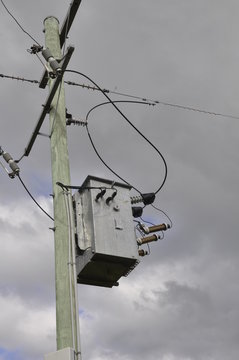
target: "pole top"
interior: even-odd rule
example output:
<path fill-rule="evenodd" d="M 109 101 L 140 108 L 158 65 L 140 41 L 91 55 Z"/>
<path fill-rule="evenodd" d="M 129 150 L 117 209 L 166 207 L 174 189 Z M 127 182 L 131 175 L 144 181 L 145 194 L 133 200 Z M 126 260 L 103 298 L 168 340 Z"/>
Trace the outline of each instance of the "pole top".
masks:
<path fill-rule="evenodd" d="M 60 23 L 59 20 L 54 16 L 50 15 L 48 16 L 44 19 L 43 24 L 45 24 L 45 21 L 51 18 L 55 19 L 58 23 L 59 24 Z"/>

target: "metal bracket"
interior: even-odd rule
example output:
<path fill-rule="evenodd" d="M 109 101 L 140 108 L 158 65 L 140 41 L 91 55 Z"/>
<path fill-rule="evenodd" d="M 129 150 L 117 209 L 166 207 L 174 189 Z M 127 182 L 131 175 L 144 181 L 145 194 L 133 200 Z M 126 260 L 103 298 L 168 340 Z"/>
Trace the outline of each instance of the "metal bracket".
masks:
<path fill-rule="evenodd" d="M 28 156 L 37 137 L 40 129 L 46 116 L 50 109 L 51 104 L 60 83 L 61 83 L 62 79 L 63 76 L 59 75 L 55 80 L 49 94 L 47 99 L 44 105 L 43 104 L 43 109 L 38 121 L 33 132 L 29 142 L 25 150 L 24 156 Z M 63 75 L 66 69 L 72 55 L 74 51 L 74 47 L 73 46 L 69 46 L 67 50 L 67 53 L 65 57 L 61 66 L 62 68 L 62 73 Z"/>
<path fill-rule="evenodd" d="M 62 48 L 64 44 L 73 22 L 76 14 L 81 3 L 81 0 L 73 0 L 73 1 L 70 5 L 68 12 L 65 18 L 60 31 L 60 44 L 61 48 Z M 47 84 L 48 80 L 48 74 L 45 70 L 40 81 L 39 87 L 41 88 L 45 88 Z"/>

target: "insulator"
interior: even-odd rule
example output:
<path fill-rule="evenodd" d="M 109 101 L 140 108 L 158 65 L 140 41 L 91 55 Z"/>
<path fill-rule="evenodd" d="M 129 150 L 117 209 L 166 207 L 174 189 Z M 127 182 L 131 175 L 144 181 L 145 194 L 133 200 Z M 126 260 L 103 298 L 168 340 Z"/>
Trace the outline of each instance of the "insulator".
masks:
<path fill-rule="evenodd" d="M 113 192 L 112 196 L 111 196 L 106 199 L 106 203 L 108 206 L 110 202 L 114 199 L 117 194 L 117 190 Z"/>
<path fill-rule="evenodd" d="M 106 189 L 102 189 L 96 196 L 95 201 L 97 201 L 105 195 L 106 191 Z"/>
<path fill-rule="evenodd" d="M 49 48 L 46 48 L 42 50 L 42 54 L 46 61 L 47 61 L 55 74 L 56 72 L 59 76 L 62 72 L 62 70 L 60 65 L 58 61 L 53 57 Z"/>
<path fill-rule="evenodd" d="M 153 235 L 146 237 L 138 238 L 137 241 L 138 245 L 142 245 L 150 242 L 156 241 L 161 238 L 158 234 L 153 234 Z"/>
<path fill-rule="evenodd" d="M 131 200 L 131 204 L 136 204 L 142 202 L 143 202 L 143 200 L 142 196 L 134 196 L 130 198 Z"/>
<path fill-rule="evenodd" d="M 12 174 L 9 174 L 9 176 L 13 176 L 14 178 L 14 175 L 18 174 L 20 171 L 20 169 L 9 153 L 2 151 L 2 155 L 5 161 L 6 161 L 13 172 Z"/>
<path fill-rule="evenodd" d="M 148 205 L 153 203 L 155 199 L 155 194 L 153 193 L 145 193 L 147 194 L 143 194 L 139 196 L 135 196 L 131 197 L 131 204 L 136 204 L 142 202 L 145 204 L 143 205 Z"/>
<path fill-rule="evenodd" d="M 168 224 L 162 223 L 164 224 L 156 225 L 148 227 L 149 233 L 161 231 L 165 231 L 170 228 L 172 227 Z"/>
<path fill-rule="evenodd" d="M 165 223 L 158 225 L 156 225 L 148 227 L 146 225 L 142 223 L 139 224 L 141 230 L 143 230 L 145 234 L 149 234 L 149 233 L 161 231 L 165 231 L 171 227 L 169 224 L 165 224 Z"/>
<path fill-rule="evenodd" d="M 68 125 L 72 125 L 70 124 L 81 126 L 85 126 L 87 125 L 87 121 L 83 119 L 84 120 L 79 120 L 72 118 L 73 119 L 68 119 L 66 123 Z"/>
<path fill-rule="evenodd" d="M 143 257 L 144 256 L 149 255 L 148 251 L 141 249 L 138 251 L 139 256 Z"/>

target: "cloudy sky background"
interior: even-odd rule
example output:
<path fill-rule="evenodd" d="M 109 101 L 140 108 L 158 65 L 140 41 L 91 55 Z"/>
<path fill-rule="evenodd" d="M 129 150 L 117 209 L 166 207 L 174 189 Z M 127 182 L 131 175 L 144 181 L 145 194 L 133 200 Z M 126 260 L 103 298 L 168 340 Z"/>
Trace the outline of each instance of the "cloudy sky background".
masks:
<path fill-rule="evenodd" d="M 237 119 L 211 115 L 160 105 L 153 106 L 125 104 L 120 107 L 130 119 L 162 152 L 168 164 L 168 180 L 154 203 L 173 219 L 173 228 L 165 234 L 165 240 L 151 245 L 151 255 L 145 258 L 129 277 L 121 279 L 119 288 L 107 289 L 80 285 L 79 290 L 80 322 L 83 359 L 92 360 L 156 360 L 239 360 L 238 341 L 239 337 L 238 232 L 239 135 Z M 74 44 L 76 49 L 68 68 L 80 71 L 88 75 L 104 88 L 208 111 L 239 116 L 238 102 L 239 86 L 238 64 L 239 4 L 237 0 L 136 0 L 83 0 L 71 30 L 67 44 Z M 53 233 L 48 229 L 53 224 L 34 204 L 17 179 L 11 180 L 0 167 L 0 360 L 41 360 L 44 354 L 55 350 L 55 309 Z M 155 191 L 163 179 L 164 167 L 158 155 L 125 122 L 111 107 L 107 105 L 92 113 L 89 126 L 96 145 L 104 159 L 129 182 L 144 192 Z M 20 158 L 30 138 L 48 93 L 36 85 L 0 78 L 0 104 L 1 108 L 0 145 L 15 158 Z M 1 73 L 35 79 L 41 79 L 43 67 L 37 58 L 26 51 L 34 43 L 17 27 L 1 5 L 0 9 Z M 31 192 L 45 209 L 52 215 L 50 149 L 48 138 L 38 137 L 30 156 L 22 160 L 20 164 L 22 178 Z M 68 127 L 68 135 L 72 183 L 80 185 L 88 174 L 116 179 L 99 161 L 92 150 L 84 127 Z M 43 20 L 47 15 L 55 15 L 62 23 L 69 5 L 68 1 L 5 0 L 6 4 L 20 22 L 40 43 L 44 43 Z M 65 86 L 67 110 L 76 117 L 83 118 L 91 107 L 105 100 L 101 94 L 76 87 Z M 157 223 L 168 221 L 163 214 L 151 208 L 145 211 L 144 218 Z M 86 83 L 85 79 L 68 74 L 64 80 Z M 41 131 L 48 133 L 48 118 Z M 111 96 L 116 100 L 125 99 L 118 96 Z"/>

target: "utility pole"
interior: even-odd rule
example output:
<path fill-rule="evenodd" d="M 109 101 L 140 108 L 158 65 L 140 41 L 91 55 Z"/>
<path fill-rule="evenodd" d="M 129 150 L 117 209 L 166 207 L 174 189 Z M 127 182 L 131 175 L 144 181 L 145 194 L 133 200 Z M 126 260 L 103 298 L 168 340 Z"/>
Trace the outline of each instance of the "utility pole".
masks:
<path fill-rule="evenodd" d="M 72 236 L 71 232 L 73 225 L 68 223 L 72 213 L 72 200 L 71 193 L 65 194 L 63 189 L 55 183 L 59 182 L 70 185 L 70 175 L 66 128 L 66 114 L 64 90 L 64 85 L 62 80 L 54 97 L 51 105 L 50 116 L 51 152 L 53 193 L 54 211 L 54 231 L 55 253 L 55 273 L 56 295 L 56 321 L 57 351 L 69 347 L 73 349 L 76 355 L 76 359 L 80 359 L 79 323 L 77 289 L 76 278 L 74 271 L 74 253 Z M 54 58 L 58 60 L 62 59 L 59 31 L 59 21 L 54 17 L 47 17 L 44 22 L 45 40 L 45 45 L 51 52 Z M 51 89 L 54 80 L 50 79 L 49 84 Z M 68 207 L 66 199 L 68 195 Z"/>

